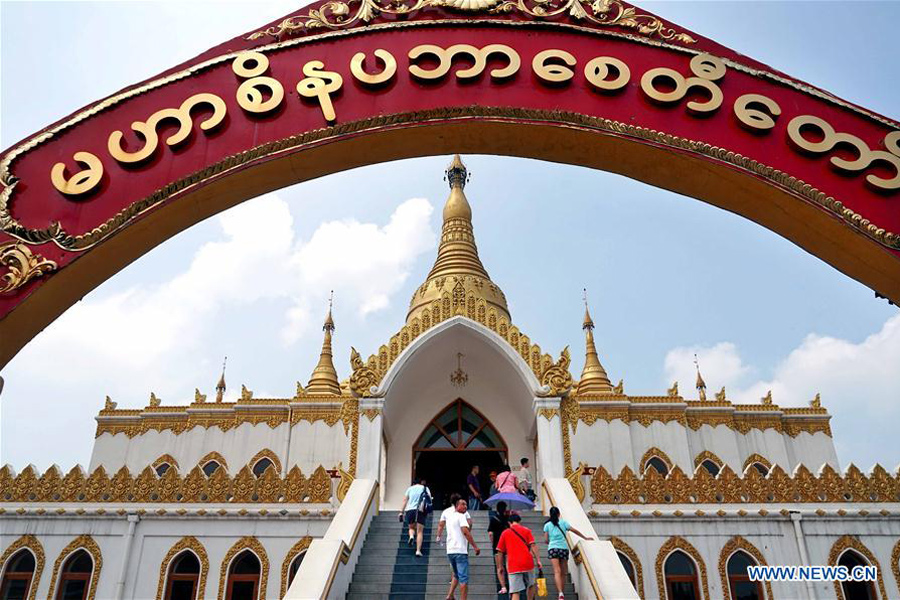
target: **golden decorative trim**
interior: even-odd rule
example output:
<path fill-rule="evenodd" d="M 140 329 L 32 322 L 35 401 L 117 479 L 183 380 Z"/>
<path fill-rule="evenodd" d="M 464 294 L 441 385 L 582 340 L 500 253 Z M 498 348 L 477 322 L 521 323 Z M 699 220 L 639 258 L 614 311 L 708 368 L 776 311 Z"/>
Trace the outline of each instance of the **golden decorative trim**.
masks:
<path fill-rule="evenodd" d="M 378 408 L 370 408 L 361 410 L 361 413 L 372 423 L 376 417 L 382 414 L 382 410 Z"/>
<path fill-rule="evenodd" d="M 894 577 L 899 591 L 900 591 L 900 540 L 895 545 L 892 551 L 891 558 L 891 566 Z"/>
<path fill-rule="evenodd" d="M 39 254 L 34 254 L 26 245 L 18 241 L 0 244 L 0 267 L 6 267 L 8 271 L 0 279 L 0 294 L 13 293 L 31 280 L 57 270 L 58 266 L 56 262 L 45 259 Z"/>
<path fill-rule="evenodd" d="M 405 2 L 385 2 L 380 4 L 373 0 L 348 0 L 327 3 L 305 14 L 285 18 L 279 24 L 254 33 L 245 38 L 250 41 L 269 37 L 279 39 L 284 35 L 300 30 L 323 29 L 345 29 L 367 25 L 380 14 L 401 15 L 405 17 L 428 7 L 440 7 L 472 13 L 504 14 L 515 13 L 538 20 L 564 15 L 579 21 L 585 20 L 591 25 L 603 27 L 620 27 L 633 30 L 636 34 L 650 38 L 656 36 L 662 39 L 688 44 L 696 43 L 696 39 L 683 32 L 677 32 L 674 28 L 665 26 L 659 18 L 652 15 L 637 13 L 633 7 L 627 7 L 618 0 L 554 0 L 547 2 L 536 0 L 516 0 L 512 1 L 490 0 L 414 0 L 411 5 Z M 348 18 L 350 5 L 358 2 L 359 6 L 355 14 Z"/>
<path fill-rule="evenodd" d="M 759 550 L 747 540 L 740 535 L 736 535 L 729 540 L 723 547 L 720 556 L 718 566 L 720 576 L 722 584 L 723 596 L 728 600 L 731 596 L 731 591 L 727 569 L 727 563 L 731 556 L 738 551 L 743 551 L 754 559 L 758 565 L 765 566 L 768 564 Z M 762 600 L 774 600 L 774 596 L 772 590 L 770 581 L 765 581 L 765 598 Z"/>
<path fill-rule="evenodd" d="M 656 447 L 652 447 L 644 453 L 639 462 L 639 473 L 644 474 L 647 472 L 648 462 L 654 457 L 658 458 L 664 462 L 669 472 L 671 472 L 674 464 L 668 455 L 660 449 Z"/>
<path fill-rule="evenodd" d="M 336 492 L 336 496 L 339 502 L 342 502 L 346 495 L 355 478 L 354 475 L 344 470 L 341 464 L 339 464 L 338 469 L 340 476 L 340 480 Z"/>
<path fill-rule="evenodd" d="M 680 550 L 689 556 L 695 563 L 698 568 L 699 572 L 700 585 L 702 590 L 701 600 L 711 600 L 707 578 L 707 571 L 706 566 L 699 551 L 685 539 L 679 536 L 674 536 L 666 541 L 662 546 L 659 551 L 656 562 L 656 572 L 658 588 L 661 596 L 665 596 L 665 589 L 664 562 L 673 551 Z"/>
<path fill-rule="evenodd" d="M 175 470 L 179 470 L 179 465 L 176 459 L 169 454 L 163 454 L 154 461 L 150 466 L 155 470 L 163 464 L 169 464 L 170 468 L 174 468 Z"/>
<path fill-rule="evenodd" d="M 288 573 L 290 566 L 294 559 L 302 553 L 305 553 L 314 538 L 309 536 L 305 536 L 298 541 L 287 553 L 282 565 L 281 574 L 281 588 L 279 598 L 284 598 L 286 594 L 288 586 Z"/>
<path fill-rule="evenodd" d="M 218 463 L 222 469 L 228 470 L 228 466 L 227 462 L 223 456 L 219 452 L 213 451 L 207 454 L 199 460 L 196 466 L 200 467 L 201 471 L 205 465 L 210 462 L 214 461 Z"/>
<path fill-rule="evenodd" d="M 721 469 L 725 463 L 715 454 L 707 450 L 705 450 L 700 453 L 694 458 L 694 465 L 695 471 L 705 460 L 709 460 L 714 463 Z"/>
<path fill-rule="evenodd" d="M 39 479 L 30 465 L 14 478 L 8 466 L 0 467 L 0 502 L 47 502 L 176 503 L 329 503 L 332 495 L 330 475 L 321 464 L 308 479 L 295 465 L 283 479 L 271 468 L 257 479 L 247 465 L 232 479 L 224 469 L 218 469 L 208 479 L 197 465 L 184 478 L 171 468 L 160 478 L 149 465 L 135 477 L 124 466 L 110 479 L 101 465 L 88 478 L 79 466 L 73 467 L 65 477 L 61 477 L 57 467 L 51 466 Z"/>
<path fill-rule="evenodd" d="M 542 417 L 549 421 L 554 418 L 559 416 L 559 408 L 541 408 L 538 412 L 538 416 Z"/>
<path fill-rule="evenodd" d="M 620 552 L 628 558 L 633 567 L 635 575 L 635 585 L 639 598 L 645 598 L 644 589 L 642 565 L 636 552 L 625 542 L 621 539 L 615 536 L 610 536 L 609 540 L 612 544 L 616 551 Z"/>
<path fill-rule="evenodd" d="M 748 469 L 743 477 L 739 476 L 726 464 L 715 479 L 706 469 L 698 469 L 691 479 L 676 465 L 667 476 L 663 477 L 654 469 L 648 469 L 643 477 L 639 477 L 627 466 L 614 478 L 601 466 L 596 469 L 591 480 L 592 501 L 596 504 L 719 504 L 724 503 L 751 504 L 881 502 L 900 502 L 900 474 L 891 475 L 882 467 L 877 465 L 869 477 L 851 465 L 843 477 L 827 464 L 817 477 L 801 464 L 792 477 L 776 464 L 765 478 L 757 469 Z"/>
<path fill-rule="evenodd" d="M 269 569 L 269 563 L 267 555 L 263 546 L 255 536 L 245 536 L 236 542 L 228 551 L 222 561 L 220 571 L 220 578 L 218 596 L 218 600 L 224 600 L 229 567 L 233 559 L 241 552 L 245 550 L 249 550 L 255 554 L 259 561 L 261 567 L 257 598 L 263 599 L 267 598 L 266 591 Z"/>
<path fill-rule="evenodd" d="M 583 502 L 586 494 L 584 485 L 582 479 L 586 467 L 585 463 L 579 463 L 578 467 L 571 472 L 566 478 L 569 482 L 579 502 Z"/>
<path fill-rule="evenodd" d="M 569 370 L 571 359 L 568 347 L 567 345 L 560 354 L 560 357 L 557 362 L 545 367 L 540 376 L 540 384 L 550 390 L 542 396 L 557 397 L 566 394 L 573 388 L 574 384 L 572 376 Z"/>
<path fill-rule="evenodd" d="M 0 576 L 6 572 L 7 561 L 20 550 L 25 549 L 29 550 L 35 559 L 35 567 L 29 587 L 29 591 L 28 600 L 35 600 L 45 562 L 45 556 L 43 548 L 38 538 L 30 534 L 25 534 L 9 545 L 0 557 Z"/>
<path fill-rule="evenodd" d="M 748 467 L 755 463 L 758 463 L 765 467 L 767 470 L 771 471 L 772 467 L 772 463 L 767 459 L 761 455 L 757 453 L 753 453 L 744 460 L 742 467 L 742 471 L 745 472 L 747 471 Z"/>
<path fill-rule="evenodd" d="M 162 561 L 160 568 L 160 574 L 156 598 L 156 600 L 163 600 L 164 593 L 168 578 L 168 572 L 171 562 L 180 554 L 185 551 L 192 552 L 197 558 L 200 565 L 200 570 L 196 598 L 205 598 L 206 580 L 209 569 L 209 563 L 207 553 L 201 542 L 192 536 L 186 536 L 171 547 Z"/>
<path fill-rule="evenodd" d="M 248 461 L 247 466 L 252 470 L 258 462 L 264 458 L 268 458 L 272 463 L 276 472 L 280 476 L 283 471 L 281 462 L 277 455 L 270 449 L 266 448 L 261 450 Z"/>
<path fill-rule="evenodd" d="M 884 584 L 881 566 L 874 555 L 860 540 L 853 536 L 849 535 L 843 535 L 834 543 L 829 554 L 828 565 L 837 565 L 840 557 L 846 550 L 853 550 L 863 557 L 869 564 L 877 568 L 877 581 L 880 594 L 880 598 L 888 598 Z M 845 600 L 845 598 L 840 581 L 834 580 L 834 585 L 835 595 L 837 600 Z"/>
<path fill-rule="evenodd" d="M 102 567 L 102 554 L 99 547 L 92 537 L 88 535 L 80 535 L 67 545 L 60 553 L 55 562 L 47 598 L 56 598 L 56 584 L 64 561 L 77 550 L 82 549 L 86 551 L 91 557 L 93 565 L 91 576 L 89 582 L 89 590 L 87 596 L 87 600 L 95 600 L 97 588 Z"/>

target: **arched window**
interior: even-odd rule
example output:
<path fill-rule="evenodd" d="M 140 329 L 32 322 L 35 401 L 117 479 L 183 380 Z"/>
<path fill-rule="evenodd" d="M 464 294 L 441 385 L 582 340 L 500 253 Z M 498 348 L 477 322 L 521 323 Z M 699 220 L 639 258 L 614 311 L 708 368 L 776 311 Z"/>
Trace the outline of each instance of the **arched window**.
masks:
<path fill-rule="evenodd" d="M 494 450 L 506 452 L 507 446 L 499 434 L 483 415 L 461 399 L 457 399 L 432 420 L 419 437 L 414 447 L 414 451 L 435 450 Z"/>
<path fill-rule="evenodd" d="M 166 462 L 162 462 L 155 466 L 154 469 L 158 477 L 162 477 L 170 468 L 172 468 L 170 464 Z"/>
<path fill-rule="evenodd" d="M 764 598 L 762 588 L 760 582 L 750 580 L 747 567 L 756 565 L 756 561 L 746 553 L 742 551 L 736 551 L 728 560 L 726 569 L 727 573 L 730 592 L 732 600 L 761 600 Z"/>
<path fill-rule="evenodd" d="M 288 572 L 288 576 L 287 585 L 289 588 L 298 570 L 304 559 L 306 552 L 302 552 L 293 559 L 291 563 Z"/>
<path fill-rule="evenodd" d="M 631 582 L 634 587 L 637 588 L 637 584 L 636 580 L 634 567 L 630 559 L 621 552 L 617 551 L 617 555 Z"/>
<path fill-rule="evenodd" d="M 0 597 L 4 600 L 23 600 L 28 597 L 35 570 L 35 557 L 29 549 L 23 548 L 10 558 L 3 573 L 2 585 L 0 583 Z"/>
<path fill-rule="evenodd" d="M 759 462 L 754 462 L 750 465 L 757 470 L 763 477 L 767 476 L 769 472 L 769 468 L 765 465 Z"/>
<path fill-rule="evenodd" d="M 877 600 L 878 598 L 873 582 L 867 581 L 843 581 L 841 587 L 845 600 Z M 838 564 L 847 567 L 848 571 L 858 566 L 869 566 L 868 561 L 858 553 L 852 550 L 847 550 L 839 557 Z"/>
<path fill-rule="evenodd" d="M 664 477 L 668 476 L 669 469 L 666 463 L 660 458 L 656 456 L 651 456 L 645 463 L 644 474 L 646 474 L 650 468 L 655 469 L 658 473 Z"/>
<path fill-rule="evenodd" d="M 79 549 L 67 558 L 61 570 L 58 591 L 55 600 L 87 600 L 93 568 L 93 561 L 90 555 L 83 549 Z"/>
<path fill-rule="evenodd" d="M 260 575 L 260 562 L 256 555 L 249 550 L 244 550 L 233 560 L 229 569 L 225 600 L 257 600 L 259 591 Z"/>
<path fill-rule="evenodd" d="M 701 600 L 699 584 L 696 566 L 689 556 L 680 550 L 676 550 L 667 557 L 664 564 L 664 572 L 666 591 L 668 600 Z"/>
<path fill-rule="evenodd" d="M 166 589 L 164 599 L 169 600 L 195 600 L 198 596 L 198 592 L 200 573 L 200 563 L 197 557 L 193 552 L 186 550 L 176 556 L 171 562 L 168 571 Z"/>
<path fill-rule="evenodd" d="M 262 476 L 269 467 L 274 468 L 274 463 L 268 457 L 264 457 L 259 460 L 253 465 L 252 470 L 254 476 L 258 478 Z"/>
<path fill-rule="evenodd" d="M 218 462 L 214 460 L 210 460 L 202 466 L 202 470 L 207 477 L 211 477 L 221 466 Z"/>
<path fill-rule="evenodd" d="M 701 466 L 707 470 L 713 478 L 717 477 L 721 469 L 716 463 L 709 459 L 701 461 Z"/>

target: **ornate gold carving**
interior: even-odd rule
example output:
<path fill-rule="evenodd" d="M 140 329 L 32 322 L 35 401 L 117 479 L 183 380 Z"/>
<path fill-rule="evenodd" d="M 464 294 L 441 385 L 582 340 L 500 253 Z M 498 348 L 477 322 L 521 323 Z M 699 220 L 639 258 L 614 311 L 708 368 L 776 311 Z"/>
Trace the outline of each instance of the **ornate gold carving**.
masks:
<path fill-rule="evenodd" d="M 694 469 L 698 468 L 705 460 L 709 460 L 716 464 L 720 468 L 725 464 L 718 456 L 711 452 L 706 450 L 698 454 L 694 459 Z"/>
<path fill-rule="evenodd" d="M 197 588 L 198 590 L 197 597 L 203 597 L 206 587 L 206 579 L 209 568 L 209 563 L 207 553 L 201 542 L 192 536 L 186 536 L 171 547 L 161 563 L 159 580 L 156 598 L 156 600 L 163 600 L 163 597 L 168 574 L 169 566 L 174 558 L 181 553 L 185 551 L 192 552 L 197 558 L 200 565 L 200 571 Z"/>
<path fill-rule="evenodd" d="M 35 600 L 45 562 L 45 556 L 43 548 L 39 540 L 33 535 L 27 534 L 20 537 L 9 546 L 6 549 L 0 557 L 0 574 L 4 573 L 7 560 L 23 548 L 29 550 L 33 556 L 35 561 L 35 566 L 29 588 L 28 600 Z"/>
<path fill-rule="evenodd" d="M 207 398 L 207 395 L 203 394 L 200 393 L 199 388 L 195 388 L 195 393 L 194 402 L 200 404 L 205 403 Z"/>
<path fill-rule="evenodd" d="M 279 598 L 284 598 L 286 594 L 288 586 L 288 574 L 291 564 L 297 556 L 303 553 L 307 550 L 313 539 L 311 536 L 305 536 L 298 541 L 287 553 L 282 565 L 281 576 L 281 589 Z"/>
<path fill-rule="evenodd" d="M 877 576 L 880 598 L 888 598 L 883 579 L 883 572 L 879 563 L 874 555 L 860 540 L 853 536 L 849 535 L 844 535 L 835 542 L 830 551 L 828 561 L 828 565 L 837 565 L 840 557 L 846 550 L 852 550 L 856 552 L 866 560 L 871 565 L 877 568 Z M 834 585 L 835 595 L 837 600 L 845 600 L 842 586 L 840 581 L 834 580 Z"/>
<path fill-rule="evenodd" d="M 0 294 L 4 294 L 14 292 L 33 279 L 47 274 L 57 270 L 58 266 L 56 262 L 45 259 L 39 254 L 35 254 L 25 245 L 19 242 L 12 242 L 0 244 L 0 267 L 5 267 L 9 271 L 0 278 Z M 2 214 L 0 214 L 0 223 L 2 223 Z"/>
<path fill-rule="evenodd" d="M 652 447 L 646 451 L 639 462 L 639 470 L 642 474 L 646 473 L 649 460 L 654 457 L 658 458 L 665 463 L 670 472 L 673 468 L 673 463 L 666 453 L 656 447 Z"/>
<path fill-rule="evenodd" d="M 202 469 L 205 464 L 211 461 L 215 461 L 219 464 L 221 468 L 227 471 L 228 467 L 227 461 L 225 459 L 221 454 L 215 451 L 212 451 L 207 454 L 198 461 L 197 466 Z"/>
<path fill-rule="evenodd" d="M 98 585 L 103 562 L 102 559 L 102 554 L 99 547 L 90 535 L 80 535 L 67 545 L 60 553 L 55 562 L 47 598 L 56 598 L 56 583 L 64 561 L 67 558 L 74 552 L 80 549 L 84 550 L 90 555 L 93 562 L 93 567 L 89 583 L 89 588 L 87 596 L 87 600 L 94 600 L 96 596 L 97 585 Z"/>
<path fill-rule="evenodd" d="M 546 367 L 543 371 L 540 381 L 543 386 L 549 387 L 549 392 L 545 395 L 552 396 L 561 396 L 568 393 L 572 388 L 574 384 L 569 368 L 571 361 L 568 346 L 563 349 L 557 362 Z"/>
<path fill-rule="evenodd" d="M 155 471 L 160 465 L 164 464 L 168 464 L 173 469 L 177 471 L 179 469 L 179 465 L 176 459 L 169 454 L 163 454 L 154 461 L 151 466 Z"/>
<path fill-rule="evenodd" d="M 252 470 L 258 461 L 264 458 L 268 458 L 272 463 L 276 473 L 280 476 L 282 472 L 282 465 L 277 455 L 271 450 L 266 448 L 261 450 L 248 461 L 247 466 Z"/>
<path fill-rule="evenodd" d="M 340 476 L 340 480 L 336 490 L 336 496 L 338 501 L 342 502 L 355 478 L 354 475 L 344 470 L 342 464 L 339 463 L 338 470 Z"/>
<path fill-rule="evenodd" d="M 55 163 L 51 170 L 51 182 L 58 191 L 69 196 L 77 196 L 89 193 L 100 184 L 104 171 L 102 163 L 97 156 L 89 152 L 80 151 L 73 154 L 73 159 L 87 167 L 67 179 L 65 175 L 66 165 L 62 162 Z"/>
<path fill-rule="evenodd" d="M 549 421 L 555 417 L 559 416 L 559 408 L 541 408 L 538 412 L 538 416 L 542 417 Z"/>
<path fill-rule="evenodd" d="M 772 470 L 772 466 L 771 462 L 761 455 L 757 453 L 753 453 L 744 460 L 742 467 L 742 471 L 745 472 L 747 471 L 748 467 L 754 463 L 758 463 L 764 466 L 767 471 Z"/>
<path fill-rule="evenodd" d="M 689 44 L 697 42 L 691 36 L 667 26 L 657 17 L 639 13 L 632 7 L 627 7 L 618 0 L 465 0 L 401 0 L 397 1 L 359 0 L 335 0 L 305 14 L 286 18 L 279 24 L 251 34 L 247 39 L 254 40 L 266 37 L 280 38 L 295 31 L 325 28 L 332 29 L 343 29 L 367 24 L 379 15 L 410 15 L 426 7 L 444 7 L 471 13 L 484 12 L 491 14 L 514 12 L 542 20 L 566 14 L 576 21 L 585 21 L 601 27 L 620 27 L 631 30 L 640 35 Z M 359 4 L 356 13 L 350 17 L 350 6 Z"/>
<path fill-rule="evenodd" d="M 566 477 L 580 503 L 584 501 L 585 495 L 585 488 L 583 484 L 582 479 L 586 465 L 580 462 L 577 468 L 575 469 Z"/>
<path fill-rule="evenodd" d="M 722 548 L 718 564 L 718 568 L 722 584 L 723 593 L 728 590 L 725 600 L 728 600 L 731 596 L 731 589 L 728 578 L 727 563 L 731 556 L 738 551 L 744 551 L 755 560 L 757 565 L 766 566 L 767 564 L 761 552 L 752 544 L 740 535 L 732 537 Z M 765 581 L 766 597 L 770 600 L 774 600 L 770 581 Z"/>
<path fill-rule="evenodd" d="M 266 587 L 268 579 L 269 567 L 269 563 L 267 555 L 263 546 L 255 536 L 245 536 L 236 542 L 228 551 L 223 559 L 221 564 L 218 596 L 218 600 L 224 600 L 225 596 L 225 587 L 227 582 L 228 570 L 233 559 L 241 552 L 245 550 L 249 550 L 255 554 L 260 563 L 261 568 L 257 598 L 266 598 Z"/>
<path fill-rule="evenodd" d="M 375 408 L 365 409 L 361 410 L 361 412 L 371 423 L 378 416 L 382 414 L 381 409 Z"/>
<path fill-rule="evenodd" d="M 703 591 L 701 598 L 710 599 L 706 566 L 699 552 L 685 539 L 679 536 L 674 536 L 666 541 L 662 546 L 659 551 L 656 562 L 656 573 L 658 590 L 665 590 L 664 563 L 667 557 L 674 551 L 679 550 L 690 556 L 698 567 L 700 578 L 700 584 Z"/>
<path fill-rule="evenodd" d="M 615 549 L 625 555 L 629 560 L 633 566 L 635 575 L 635 587 L 639 597 L 644 598 L 644 590 L 642 566 L 636 552 L 626 543 L 621 539 L 615 536 L 610 536 L 609 540 Z"/>
<path fill-rule="evenodd" d="M 667 396 L 672 397 L 679 397 L 678 383 L 679 382 L 675 381 L 672 386 L 667 391 Z"/>
<path fill-rule="evenodd" d="M 351 347 L 351 361 L 352 374 L 349 381 L 350 387 L 354 394 L 361 396 L 371 396 L 371 389 L 380 383 L 381 377 L 372 366 L 367 366 L 363 363 L 359 353 L 355 348 Z"/>
<path fill-rule="evenodd" d="M 161 400 L 156 396 L 154 392 L 151 392 L 149 402 L 149 407 L 154 408 L 158 408 L 161 404 Z"/>
<path fill-rule="evenodd" d="M 621 379 L 620 380 L 614 387 L 613 385 L 612 393 L 615 395 L 624 395 L 624 381 L 625 380 Z"/>
<path fill-rule="evenodd" d="M 720 402 L 722 403 L 727 402 L 727 399 L 725 387 L 723 386 L 720 391 L 715 394 L 715 396 L 716 402 Z"/>

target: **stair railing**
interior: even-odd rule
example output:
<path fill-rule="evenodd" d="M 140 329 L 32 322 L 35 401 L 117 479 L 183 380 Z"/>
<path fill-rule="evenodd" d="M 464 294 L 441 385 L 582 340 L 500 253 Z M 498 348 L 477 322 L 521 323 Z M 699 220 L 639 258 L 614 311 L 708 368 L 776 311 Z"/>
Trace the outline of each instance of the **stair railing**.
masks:
<path fill-rule="evenodd" d="M 378 511 L 379 497 L 378 493 L 379 485 L 376 480 L 355 479 L 350 487 L 324 536 L 311 543 L 293 581 L 287 591 L 284 600 L 329 600 L 345 597 L 358 559 L 364 538 L 373 517 Z"/>
<path fill-rule="evenodd" d="M 566 537 L 570 550 L 569 569 L 579 598 L 602 600 L 641 600 L 618 557 L 610 541 L 594 539 L 588 540 L 578 540 L 574 545 L 568 533 Z M 542 503 L 544 515 L 548 514 L 550 506 L 557 506 L 566 520 L 574 527 L 585 534 L 597 535 L 589 519 L 568 480 L 564 478 L 545 478 L 542 487 L 545 497 Z"/>

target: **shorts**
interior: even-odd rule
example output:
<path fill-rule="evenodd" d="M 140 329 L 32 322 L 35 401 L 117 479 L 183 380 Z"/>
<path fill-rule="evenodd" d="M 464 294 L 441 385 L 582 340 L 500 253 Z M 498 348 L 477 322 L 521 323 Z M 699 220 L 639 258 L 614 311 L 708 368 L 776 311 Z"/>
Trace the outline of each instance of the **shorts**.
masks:
<path fill-rule="evenodd" d="M 569 557 L 569 549 L 551 548 L 548 551 L 550 559 L 558 559 L 562 560 L 567 561 Z"/>
<path fill-rule="evenodd" d="M 515 573 L 509 573 L 509 586 L 508 591 L 511 593 L 518 593 L 526 590 L 536 584 L 535 576 L 533 571 L 525 571 L 527 572 Z"/>
<path fill-rule="evenodd" d="M 406 511 L 405 516 L 405 523 L 408 525 L 413 525 L 414 523 L 424 525 L 426 518 L 426 513 L 421 512 L 415 509 Z"/>
<path fill-rule="evenodd" d="M 447 554 L 450 563 L 453 575 L 458 581 L 461 584 L 467 584 L 469 580 L 469 558 L 468 554 Z"/>

